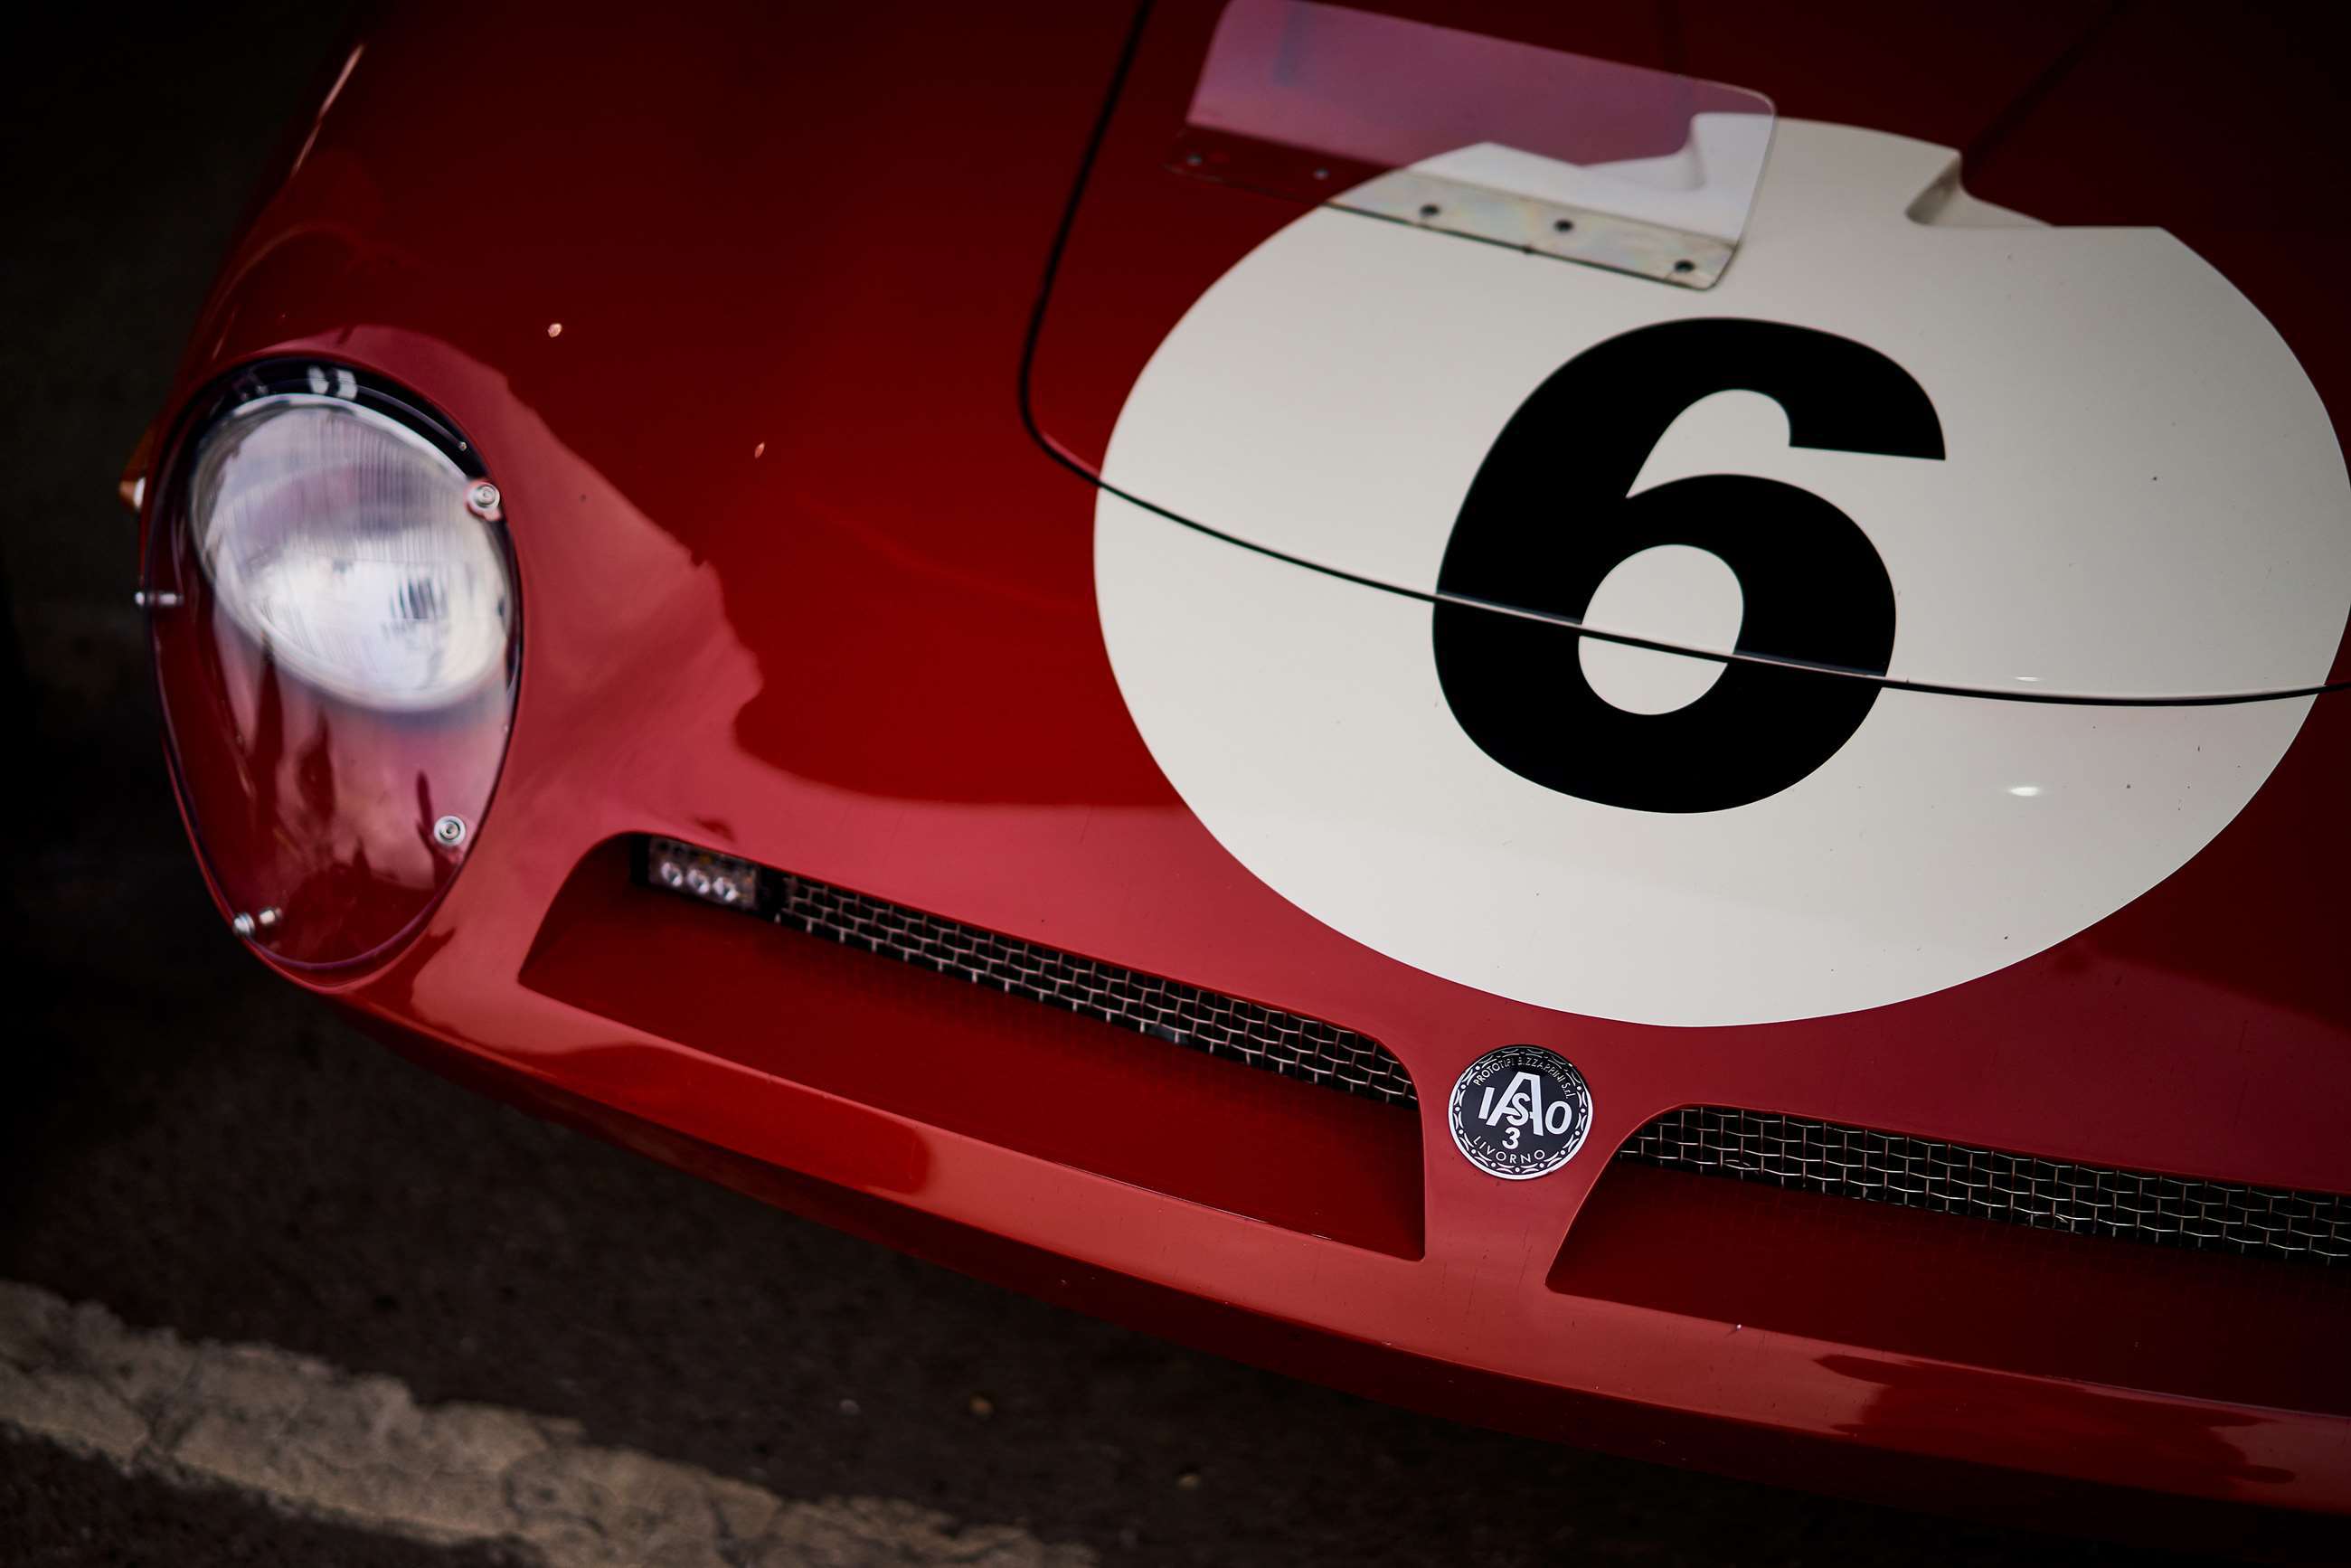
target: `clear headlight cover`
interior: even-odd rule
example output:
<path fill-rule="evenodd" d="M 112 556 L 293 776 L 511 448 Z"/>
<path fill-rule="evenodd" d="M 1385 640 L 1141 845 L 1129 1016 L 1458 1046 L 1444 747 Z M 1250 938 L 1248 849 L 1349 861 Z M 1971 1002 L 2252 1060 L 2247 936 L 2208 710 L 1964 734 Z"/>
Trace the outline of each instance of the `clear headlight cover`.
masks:
<path fill-rule="evenodd" d="M 289 967 L 355 965 L 391 953 L 420 928 L 479 844 L 516 708 L 520 670 L 520 608 L 510 538 L 476 449 L 422 398 L 379 377 L 336 364 L 277 360 L 246 367 L 198 399 L 165 460 L 148 528 L 142 586 L 175 775 L 190 826 L 226 916 L 246 939 Z"/>
<path fill-rule="evenodd" d="M 489 524 L 467 509 L 468 478 L 448 456 L 392 418 L 333 397 L 290 393 L 264 397 L 231 411 L 204 435 L 195 453 L 187 514 L 196 553 L 223 612 L 273 658 L 283 673 L 334 696 L 379 710 L 411 711 L 442 707 L 462 699 L 503 673 L 510 640 L 513 596 L 502 549 Z"/>

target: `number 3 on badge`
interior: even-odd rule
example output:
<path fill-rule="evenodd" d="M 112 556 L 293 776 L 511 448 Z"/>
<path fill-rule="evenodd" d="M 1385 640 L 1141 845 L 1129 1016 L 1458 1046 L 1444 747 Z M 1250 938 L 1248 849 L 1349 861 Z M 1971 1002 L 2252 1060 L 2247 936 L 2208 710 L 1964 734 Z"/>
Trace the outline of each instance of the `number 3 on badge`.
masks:
<path fill-rule="evenodd" d="M 1592 1102 L 1589 1087 L 1573 1065 L 1552 1051 L 1531 1045 L 1511 1045 L 1489 1052 L 1471 1063 L 1456 1082 L 1449 1107 L 1451 1131 L 1458 1150 L 1478 1168 L 1505 1180 L 1531 1179 L 1557 1169 L 1576 1155 L 1590 1127 Z"/>

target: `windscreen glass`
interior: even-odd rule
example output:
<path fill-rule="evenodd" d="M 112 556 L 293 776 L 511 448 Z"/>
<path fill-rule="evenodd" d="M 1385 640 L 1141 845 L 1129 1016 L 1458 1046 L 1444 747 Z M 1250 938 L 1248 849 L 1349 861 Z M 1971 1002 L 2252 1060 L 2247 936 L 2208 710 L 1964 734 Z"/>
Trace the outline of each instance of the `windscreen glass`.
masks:
<path fill-rule="evenodd" d="M 1719 277 L 1742 231 L 1771 138 L 1771 105 L 1753 91 L 1451 27 L 1304 0 L 1235 0 L 1220 15 L 1168 165 L 1177 171 L 1291 199 L 1613 268 L 1686 287 L 1705 288 Z"/>

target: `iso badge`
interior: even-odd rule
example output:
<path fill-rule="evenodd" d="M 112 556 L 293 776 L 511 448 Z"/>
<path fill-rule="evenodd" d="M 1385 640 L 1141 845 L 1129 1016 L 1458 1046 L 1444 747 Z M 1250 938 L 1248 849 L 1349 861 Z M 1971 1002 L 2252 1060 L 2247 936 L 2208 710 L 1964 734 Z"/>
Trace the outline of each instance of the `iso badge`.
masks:
<path fill-rule="evenodd" d="M 1466 1158 L 1484 1172 L 1507 1180 L 1531 1179 L 1559 1169 L 1578 1152 L 1589 1129 L 1593 1106 L 1589 1088 L 1574 1065 L 1550 1051 L 1531 1045 L 1510 1045 L 1489 1052 L 1472 1062 L 1457 1082 L 1450 1101 L 1450 1124 L 1455 1142 Z"/>

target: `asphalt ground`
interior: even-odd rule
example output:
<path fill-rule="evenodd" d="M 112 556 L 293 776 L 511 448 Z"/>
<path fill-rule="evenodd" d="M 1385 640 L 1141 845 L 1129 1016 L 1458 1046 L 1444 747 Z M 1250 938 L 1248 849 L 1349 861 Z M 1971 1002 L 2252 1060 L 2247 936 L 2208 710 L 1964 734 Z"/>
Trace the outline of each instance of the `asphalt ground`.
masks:
<path fill-rule="evenodd" d="M 271 1347 L 248 1354 L 411 1412 L 486 1406 L 560 1429 L 599 1455 L 641 1455 L 797 1508 L 914 1509 L 967 1560 L 1178 1563 L 2150 1562 L 2173 1560 L 1786 1492 L 1515 1439 L 1371 1404 L 1081 1318 L 855 1241 L 462 1092 L 386 1053 L 262 971 L 224 928 L 195 873 L 169 797 L 131 587 L 133 529 L 110 493 L 120 465 L 157 401 L 256 171 L 341 30 L 338 8 L 312 4 L 10 24 L 0 350 L 0 556 L 8 574 L 13 818 L 6 941 L 15 960 L 0 1110 L 0 1279 L 141 1345 Z M 539 1561 L 525 1543 L 434 1546 L 286 1495 L 259 1470 L 43 1435 L 0 1412 L 0 1563 L 401 1563 Z M 759 1561 L 944 1561 L 880 1528 L 760 1556 Z"/>

